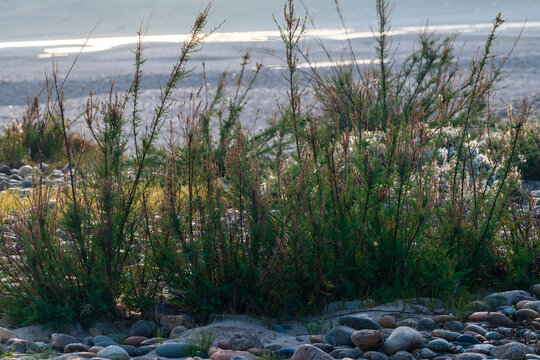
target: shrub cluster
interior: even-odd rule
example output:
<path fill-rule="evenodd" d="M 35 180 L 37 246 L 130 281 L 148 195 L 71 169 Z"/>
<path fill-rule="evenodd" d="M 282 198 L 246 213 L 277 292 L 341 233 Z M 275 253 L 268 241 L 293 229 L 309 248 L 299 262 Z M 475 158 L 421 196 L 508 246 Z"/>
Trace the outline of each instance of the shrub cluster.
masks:
<path fill-rule="evenodd" d="M 144 29 L 139 32 L 133 83 L 123 96 L 113 93 L 100 105 L 90 95 L 85 118 L 94 145 L 92 158 L 82 164 L 81 155 L 69 143 L 60 90 L 53 108 L 36 118 L 37 125 L 49 122 L 48 114 L 56 114 L 67 166 L 67 186 L 56 189 L 37 186 L 27 210 L 7 216 L 1 233 L 0 302 L 8 315 L 32 322 L 61 318 L 65 321 L 83 320 L 100 313 L 111 313 L 121 305 L 140 311 L 163 297 L 201 315 L 217 311 L 243 311 L 273 315 L 306 311 L 333 299 L 424 294 L 439 297 L 480 287 L 498 286 L 500 280 L 523 284 L 537 278 L 540 270 L 540 224 L 519 193 L 519 153 L 530 109 L 525 103 L 517 114 L 509 107 L 508 120 L 495 135 L 486 104 L 503 66 L 492 54 L 493 41 L 503 20 L 498 16 L 484 48 L 464 72 L 454 55 L 454 37 L 442 39 L 424 30 L 412 55 L 399 65 L 390 57 L 388 1 L 378 0 L 377 64 L 369 67 L 341 66 L 326 74 L 313 69 L 308 75 L 298 72 L 299 57 L 307 59 L 299 48 L 304 30 L 303 18 L 296 16 L 293 0 L 286 1 L 283 23 L 278 25 L 285 48 L 287 101 L 278 104 L 266 131 L 252 135 L 239 120 L 262 65 L 249 72 L 250 56 L 246 54 L 232 91 L 225 86 L 231 81 L 225 74 L 213 97 L 205 96 L 203 87 L 186 100 L 178 116 L 182 135 L 175 137 L 172 121 L 168 145 L 158 149 L 155 136 L 167 126 L 175 86 L 190 73 L 186 62 L 210 32 L 204 33 L 209 7 L 199 15 L 166 84 L 149 125 L 142 131 L 138 100 L 142 78 Z M 51 135 L 40 131 L 40 140 Z"/>

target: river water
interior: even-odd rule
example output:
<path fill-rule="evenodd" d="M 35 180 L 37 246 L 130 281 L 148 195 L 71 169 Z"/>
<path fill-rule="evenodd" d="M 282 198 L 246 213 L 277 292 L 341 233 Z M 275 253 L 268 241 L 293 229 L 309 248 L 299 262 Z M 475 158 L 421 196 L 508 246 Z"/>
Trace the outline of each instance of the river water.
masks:
<path fill-rule="evenodd" d="M 89 90 L 97 94 L 106 93 L 113 77 L 120 91 L 128 85 L 132 68 L 135 32 L 143 19 L 150 21 L 147 43 L 144 86 L 145 90 L 144 105 L 150 108 L 159 96 L 159 84 L 165 80 L 179 50 L 179 46 L 195 16 L 208 2 L 199 0 L 0 0 L 0 122 L 18 116 L 27 100 L 44 84 L 44 72 L 51 70 L 53 55 L 61 75 L 66 73 L 87 36 L 91 34 L 89 42 L 66 84 L 66 97 L 71 101 L 73 117 L 79 111 Z M 501 0 L 396 0 L 392 16 L 393 44 L 397 58 L 404 57 L 410 51 L 417 33 L 426 24 L 443 34 L 459 32 L 458 44 L 463 45 L 462 56 L 465 62 L 484 41 L 490 29 L 490 22 L 500 11 L 507 20 L 496 43 L 496 52 L 503 54 L 510 50 L 525 23 L 523 35 L 505 69 L 505 76 L 497 100 L 501 106 L 525 96 L 536 99 L 540 93 L 540 0 L 505 1 Z M 254 60 L 262 62 L 267 68 L 255 86 L 244 122 L 253 122 L 258 109 L 270 107 L 283 91 L 283 82 L 280 73 L 282 49 L 274 20 L 281 21 L 283 5 L 282 0 L 214 0 L 209 26 L 221 25 L 216 34 L 193 59 L 196 67 L 191 78 L 178 93 L 180 98 L 202 82 L 201 60 L 205 60 L 208 83 L 214 84 L 223 70 L 237 71 L 243 51 L 249 49 Z M 308 35 L 303 46 L 322 68 L 332 63 L 313 39 L 315 35 L 323 40 L 335 60 L 346 58 L 345 35 L 333 0 L 297 0 L 298 12 L 309 14 Z M 374 58 L 372 28 L 376 26 L 374 0 L 341 0 L 347 31 L 358 59 L 368 62 Z M 262 120 L 256 127 L 265 127 Z"/>

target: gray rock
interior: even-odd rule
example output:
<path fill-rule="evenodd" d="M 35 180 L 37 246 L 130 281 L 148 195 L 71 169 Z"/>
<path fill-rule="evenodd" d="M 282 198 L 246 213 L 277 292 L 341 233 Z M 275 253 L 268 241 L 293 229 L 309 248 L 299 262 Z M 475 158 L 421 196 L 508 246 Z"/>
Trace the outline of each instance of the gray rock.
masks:
<path fill-rule="evenodd" d="M 490 355 L 492 350 L 495 346 L 491 344 L 475 344 L 477 345 L 473 345 L 465 350 L 465 352 L 482 353 L 480 354 Z"/>
<path fill-rule="evenodd" d="M 389 337 L 385 342 L 383 346 L 385 352 L 391 355 L 401 350 L 412 350 L 421 347 L 424 341 L 422 335 L 413 329 L 408 327 L 398 327 L 393 331 Z"/>
<path fill-rule="evenodd" d="M 136 357 L 141 355 L 137 347 L 130 345 L 118 345 L 127 352 L 130 357 Z"/>
<path fill-rule="evenodd" d="M 158 346 L 156 350 L 158 355 L 162 357 L 169 358 L 181 358 L 186 357 L 186 353 L 189 347 L 185 344 L 179 343 L 169 343 L 163 344 Z"/>
<path fill-rule="evenodd" d="M 44 163 L 39 165 L 38 164 L 38 169 L 40 169 L 44 175 L 48 175 L 52 174 L 53 170 L 52 169 L 48 164 Z"/>
<path fill-rule="evenodd" d="M 346 326 L 357 330 L 370 329 L 377 330 L 381 327 L 376 322 L 364 316 L 356 315 L 344 315 L 339 320 L 339 325 Z"/>
<path fill-rule="evenodd" d="M 443 352 L 448 352 L 452 349 L 453 345 L 444 339 L 435 339 L 431 341 L 425 346 L 429 349 L 436 352 L 445 353 Z"/>
<path fill-rule="evenodd" d="M 478 353 L 472 353 L 468 352 L 470 353 L 462 353 L 456 356 L 455 359 L 458 360 L 482 360 L 487 358 L 488 356 L 484 354 Z"/>
<path fill-rule="evenodd" d="M 157 327 L 156 323 L 152 321 L 148 321 L 140 320 L 131 326 L 128 332 L 129 337 L 130 336 L 143 336 L 149 338 L 151 338 L 154 334 L 157 328 Z"/>
<path fill-rule="evenodd" d="M 48 340 L 52 332 L 48 329 L 44 328 L 40 326 L 26 326 L 28 327 L 23 327 L 13 330 L 13 332 L 17 338 L 23 339 L 29 341 L 43 341 Z"/>
<path fill-rule="evenodd" d="M 1 165 L 3 166 L 0 166 L 0 173 L 3 174 L 9 175 L 10 174 L 10 170 L 11 170 L 9 166 L 5 165 Z"/>
<path fill-rule="evenodd" d="M 11 186 L 10 187 L 10 182 L 9 182 L 5 180 L 0 180 L 0 191 L 6 190 L 10 188 Z"/>
<path fill-rule="evenodd" d="M 444 331 L 441 337 L 446 340 L 451 342 L 455 342 L 461 335 L 460 333 L 452 331 Z"/>
<path fill-rule="evenodd" d="M 488 332 L 485 336 L 486 339 L 490 341 L 493 340 L 497 341 L 502 339 L 503 337 L 503 335 L 497 332 L 491 331 L 492 332 Z"/>
<path fill-rule="evenodd" d="M 531 348 L 523 344 L 516 342 L 511 342 L 504 345 L 494 347 L 491 352 L 492 356 L 499 359 L 520 360 L 524 359 L 526 354 L 534 354 Z"/>
<path fill-rule="evenodd" d="M 251 348 L 262 348 L 262 341 L 255 331 L 244 329 L 242 329 L 230 335 L 228 339 L 229 345 L 232 350 L 236 350 L 245 351 Z"/>
<path fill-rule="evenodd" d="M 423 318 L 419 320 L 418 320 L 416 324 L 416 330 L 421 331 L 432 331 L 439 328 L 438 324 L 430 318 Z"/>
<path fill-rule="evenodd" d="M 343 326 L 339 326 L 332 329 L 327 333 L 325 337 L 327 342 L 332 345 L 344 345 L 353 346 L 354 344 L 352 341 L 351 337 L 355 330 L 355 329 L 349 327 Z"/>
<path fill-rule="evenodd" d="M 463 323 L 453 320 L 455 321 L 449 321 L 444 324 L 444 329 L 455 332 L 460 332 L 464 330 L 465 326 Z"/>
<path fill-rule="evenodd" d="M 32 175 L 34 171 L 33 167 L 32 167 L 28 165 L 23 165 L 25 166 L 21 166 L 18 170 L 18 175 L 24 178 Z"/>
<path fill-rule="evenodd" d="M 539 295 L 540 297 L 540 284 L 532 284 L 529 290 L 531 294 L 538 297 Z"/>
<path fill-rule="evenodd" d="M 429 359 L 433 358 L 437 356 L 437 353 L 427 348 L 423 348 L 420 353 L 420 357 L 423 359 Z"/>
<path fill-rule="evenodd" d="M 128 352 L 121 347 L 116 345 L 112 345 L 106 347 L 98 352 L 97 356 L 105 359 L 118 360 L 129 360 L 130 356 L 129 356 Z"/>
<path fill-rule="evenodd" d="M 364 353 L 362 356 L 362 358 L 370 360 L 386 360 L 388 359 L 386 355 L 380 352 L 371 351 Z"/>
<path fill-rule="evenodd" d="M 522 308 L 524 309 L 517 310 L 515 314 L 515 317 L 520 321 L 528 320 L 533 319 L 540 317 L 540 313 L 537 311 L 532 309 L 526 308 Z"/>
<path fill-rule="evenodd" d="M 75 343 L 79 343 L 79 341 L 74 337 L 70 335 L 58 333 L 55 333 L 51 335 L 51 347 L 54 349 L 58 350 L 63 351 L 65 347 L 69 344 Z"/>
<path fill-rule="evenodd" d="M 183 326 L 176 326 L 178 327 L 174 327 L 170 332 L 170 338 L 174 338 L 178 337 L 184 333 L 187 329 Z"/>
<path fill-rule="evenodd" d="M 531 301 L 529 302 L 522 307 L 525 309 L 530 309 L 534 310 L 538 312 L 540 312 L 540 301 Z"/>
<path fill-rule="evenodd" d="M 7 342 L 8 347 L 10 351 L 15 353 L 22 354 L 26 353 L 28 349 L 27 344 L 25 340 L 17 339 L 11 339 L 11 340 Z"/>
<path fill-rule="evenodd" d="M 342 359 L 346 358 L 355 359 L 361 357 L 362 353 L 363 352 L 356 348 L 346 347 L 339 347 L 331 352 L 330 355 L 331 356 L 335 359 Z"/>
<path fill-rule="evenodd" d="M 509 306 L 513 305 L 517 302 L 516 299 L 520 296 L 530 297 L 531 296 L 528 292 L 521 290 L 513 290 L 511 291 L 501 292 L 497 293 L 493 293 L 485 297 L 483 301 L 487 303 L 491 308 L 495 309 L 501 306 Z"/>
<path fill-rule="evenodd" d="M 465 335 L 461 335 L 457 340 L 458 344 L 462 345 L 463 346 L 478 344 L 481 342 L 474 337 L 473 336 L 464 334 Z"/>
<path fill-rule="evenodd" d="M 300 345 L 296 350 L 290 360 L 333 360 L 332 357 L 316 347 L 308 344 Z"/>
<path fill-rule="evenodd" d="M 416 360 L 414 356 L 408 352 L 403 350 L 402 350 L 400 351 L 399 351 L 395 354 L 392 357 L 393 360 Z"/>
<path fill-rule="evenodd" d="M 95 337 L 94 338 L 94 345 L 97 346 L 105 348 L 106 347 L 113 345 L 119 345 L 118 343 L 111 338 L 107 336 L 103 335 L 99 335 Z"/>

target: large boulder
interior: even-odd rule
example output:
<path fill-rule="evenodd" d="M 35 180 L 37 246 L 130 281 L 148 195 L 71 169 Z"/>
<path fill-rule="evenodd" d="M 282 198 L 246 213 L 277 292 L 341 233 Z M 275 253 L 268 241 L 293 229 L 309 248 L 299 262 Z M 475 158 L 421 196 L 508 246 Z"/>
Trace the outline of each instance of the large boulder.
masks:
<path fill-rule="evenodd" d="M 415 330 L 409 327 L 399 327 L 395 329 L 384 343 L 383 348 L 387 354 L 392 355 L 402 350 L 409 351 L 421 347 L 424 341 L 422 335 Z"/>
<path fill-rule="evenodd" d="M 540 297 L 540 284 L 532 284 L 529 290 L 531 294 L 538 297 L 539 295 Z"/>
<path fill-rule="evenodd" d="M 17 335 L 11 331 L 5 328 L 1 327 L 0 328 L 0 342 L 3 342 L 1 343 L 8 341 L 8 340 L 13 338 L 17 338 Z"/>
<path fill-rule="evenodd" d="M 49 338 L 52 332 L 48 329 L 41 327 L 43 326 L 37 326 L 35 325 L 33 326 L 22 327 L 14 330 L 13 331 L 17 338 L 23 339 L 29 341 L 36 341 L 43 342 Z"/>
<path fill-rule="evenodd" d="M 296 350 L 290 360 L 334 360 L 331 356 L 327 354 L 323 351 L 309 344 L 300 345 Z"/>
<path fill-rule="evenodd" d="M 242 329 L 230 335 L 228 339 L 229 346 L 231 350 L 245 351 L 251 348 L 261 348 L 263 344 L 262 345 L 262 341 L 255 331 L 244 329 Z"/>

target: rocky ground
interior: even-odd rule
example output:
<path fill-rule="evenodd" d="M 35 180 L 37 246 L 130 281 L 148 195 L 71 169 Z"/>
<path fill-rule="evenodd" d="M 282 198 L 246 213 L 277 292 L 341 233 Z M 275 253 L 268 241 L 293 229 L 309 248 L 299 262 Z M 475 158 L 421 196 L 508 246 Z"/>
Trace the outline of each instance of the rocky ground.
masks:
<path fill-rule="evenodd" d="M 38 180 L 36 177 L 38 173 L 39 167 L 34 168 L 34 167 L 27 165 L 22 166 L 18 169 L 12 169 L 6 165 L 2 165 L 0 168 L 0 191 L 4 191 L 10 189 L 19 190 L 23 194 L 29 192 L 36 184 Z M 65 184 L 65 169 L 53 169 L 46 164 L 42 164 L 42 172 L 44 176 L 43 183 L 50 186 L 57 186 Z"/>
<path fill-rule="evenodd" d="M 208 325 L 197 327 L 197 318 L 181 313 L 171 304 L 158 304 L 144 319 L 134 322 L 102 320 L 85 329 L 77 324 L 64 333 L 53 333 L 50 329 L 34 326 L 15 329 L 0 328 L 0 349 L 4 357 L 23 359 L 51 358 L 60 359 L 171 359 L 182 358 L 224 360 L 266 360 L 270 359 L 313 360 L 354 359 L 384 360 L 445 359 L 471 360 L 492 359 L 529 360 L 540 359 L 540 284 L 535 284 L 528 291 L 516 290 L 492 294 L 468 305 L 469 316 L 464 321 L 460 321 L 441 307 L 441 301 L 426 298 L 402 300 L 380 306 L 358 301 L 332 303 L 327 307 L 324 315 L 304 321 L 293 320 L 279 323 L 265 322 L 245 316 L 213 315 Z"/>

